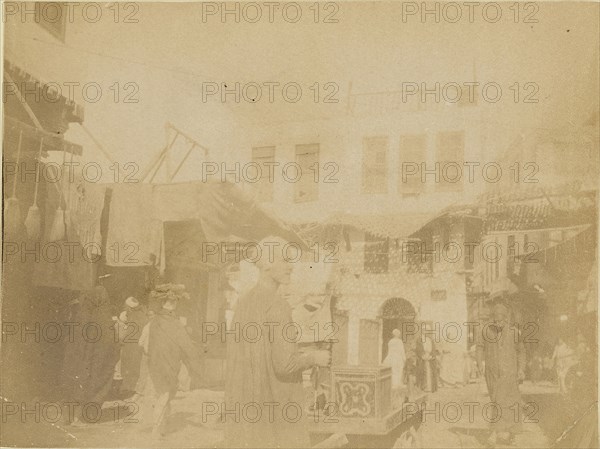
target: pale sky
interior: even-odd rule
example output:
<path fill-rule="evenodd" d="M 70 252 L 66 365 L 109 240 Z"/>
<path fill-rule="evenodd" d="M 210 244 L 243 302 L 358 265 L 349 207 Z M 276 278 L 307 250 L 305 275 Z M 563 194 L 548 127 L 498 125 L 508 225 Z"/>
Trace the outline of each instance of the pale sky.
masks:
<path fill-rule="evenodd" d="M 337 23 L 314 23 L 310 3 L 302 3 L 303 17 L 298 23 L 288 23 L 276 11 L 273 24 L 268 22 L 266 8 L 259 23 L 221 22 L 219 16 L 211 16 L 203 23 L 201 5 L 196 3 L 142 3 L 136 15 L 139 23 L 114 23 L 112 10 L 104 9 L 104 17 L 97 23 L 86 22 L 76 13 L 74 23 L 68 25 L 65 45 L 59 43 L 41 28 L 9 17 L 6 24 L 5 57 L 47 81 L 98 82 L 105 95 L 96 103 L 84 102 L 86 125 L 120 162 L 135 160 L 143 166 L 165 142 L 164 122 L 172 122 L 211 148 L 222 151 L 223 135 L 230 133 L 241 123 L 339 114 L 344 110 L 350 81 L 354 92 L 371 92 L 400 89 L 402 82 L 434 82 L 495 81 L 507 87 L 515 82 L 534 82 L 540 86 L 540 103 L 529 108 L 497 107 L 497 118 L 548 126 L 559 126 L 578 117 L 598 91 L 589 91 L 591 69 L 598 64 L 599 3 L 538 3 L 537 23 L 522 23 L 525 12 L 521 11 L 520 22 L 514 23 L 510 3 L 503 3 L 503 17 L 496 23 L 486 23 L 477 9 L 474 24 L 464 18 L 457 23 L 422 23 L 417 16 L 411 16 L 403 23 L 400 2 L 338 2 Z M 293 104 L 283 102 L 250 104 L 229 102 L 225 107 L 217 101 L 202 102 L 202 82 L 242 83 L 299 82 L 309 98 L 308 87 L 316 83 L 334 82 L 339 86 L 339 105 L 315 104 L 308 100 Z M 86 157 L 99 158 L 89 139 L 73 124 L 67 137 L 86 146 Z M 139 89 L 136 104 L 123 104 L 126 83 L 134 83 Z M 112 87 L 116 81 L 120 87 L 120 101 L 115 103 Z"/>

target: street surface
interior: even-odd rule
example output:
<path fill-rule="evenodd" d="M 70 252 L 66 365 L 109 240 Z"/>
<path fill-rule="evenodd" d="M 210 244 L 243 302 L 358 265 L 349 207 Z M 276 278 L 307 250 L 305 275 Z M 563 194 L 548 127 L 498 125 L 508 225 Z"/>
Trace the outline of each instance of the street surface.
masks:
<path fill-rule="evenodd" d="M 46 446 L 75 447 L 175 447 L 182 448 L 205 447 L 219 447 L 223 439 L 223 427 L 216 416 L 202 416 L 202 403 L 210 402 L 221 403 L 223 399 L 223 391 L 200 389 L 187 392 L 178 392 L 172 403 L 167 435 L 161 440 L 152 439 L 150 420 L 151 411 L 142 399 L 137 402 L 138 411 L 132 413 L 134 407 L 123 401 L 106 402 L 103 407 L 102 417 L 97 423 L 78 426 L 44 422 L 36 423 L 28 419 L 24 427 L 13 426 L 12 417 L 7 417 L 3 445 L 39 446 L 42 438 Z M 424 448 L 483 448 L 489 435 L 489 425 L 484 416 L 483 407 L 489 400 L 484 381 L 455 388 L 443 388 L 430 395 L 422 426 L 422 442 Z M 516 438 L 515 447 L 548 447 L 570 423 L 568 413 L 557 415 L 554 411 L 563 409 L 559 405 L 563 399 L 558 393 L 556 387 L 548 384 L 533 385 L 526 381 L 521 387 L 524 402 L 536 403 L 520 413 L 523 422 L 522 432 Z"/>

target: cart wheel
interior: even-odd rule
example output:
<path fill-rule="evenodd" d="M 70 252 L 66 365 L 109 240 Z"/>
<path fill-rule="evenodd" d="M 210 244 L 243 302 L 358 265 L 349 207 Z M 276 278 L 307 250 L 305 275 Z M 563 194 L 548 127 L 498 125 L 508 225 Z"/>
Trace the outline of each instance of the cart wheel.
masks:
<path fill-rule="evenodd" d="M 421 448 L 420 431 L 411 426 L 410 428 L 401 434 L 394 444 L 393 449 L 416 448 Z"/>

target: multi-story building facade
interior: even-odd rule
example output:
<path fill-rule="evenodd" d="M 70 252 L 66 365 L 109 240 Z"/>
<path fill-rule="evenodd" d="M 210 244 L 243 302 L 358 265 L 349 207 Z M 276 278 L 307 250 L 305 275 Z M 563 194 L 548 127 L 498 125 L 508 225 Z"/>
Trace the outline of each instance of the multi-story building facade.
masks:
<path fill-rule="evenodd" d="M 490 138 L 480 120 L 482 111 L 475 101 L 455 104 L 402 103 L 399 92 L 351 96 L 347 105 L 331 117 L 295 122 L 291 121 L 242 129 L 235 136 L 239 159 L 231 159 L 228 164 L 239 162 L 256 197 L 283 219 L 306 231 L 305 236 L 319 246 L 321 258 L 329 255 L 335 262 L 335 319 L 339 325 L 334 361 L 344 364 L 379 364 L 385 356 L 392 330 L 408 322 L 432 322 L 438 343 L 447 332 L 454 344 L 442 346 L 449 355 L 449 371 L 462 372 L 451 368 L 451 364 L 461 364 L 467 341 L 463 323 L 467 320 L 465 275 L 470 266 L 463 251 L 465 239 L 471 238 L 469 219 L 460 214 L 443 213 L 449 204 L 473 202 L 481 192 L 482 183 L 469 181 L 468 168 L 490 160 L 484 145 Z M 335 255 L 325 246 L 330 240 L 337 243 Z M 411 341 L 412 330 L 406 327 L 407 340 Z M 452 253 L 452 247 L 459 247 L 460 254 Z M 263 168 L 257 176 L 256 164 Z M 434 247 L 438 248 L 437 254 L 430 254 Z"/>

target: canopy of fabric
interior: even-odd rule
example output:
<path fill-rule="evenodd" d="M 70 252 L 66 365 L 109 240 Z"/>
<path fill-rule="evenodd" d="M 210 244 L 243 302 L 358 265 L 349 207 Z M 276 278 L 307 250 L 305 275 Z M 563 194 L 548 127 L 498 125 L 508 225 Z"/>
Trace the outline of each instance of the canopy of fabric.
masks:
<path fill-rule="evenodd" d="M 595 253 L 594 230 L 590 224 L 565 228 L 562 233 L 567 233 L 571 236 L 561 241 L 548 241 L 547 245 L 535 252 L 526 254 L 522 254 L 518 256 L 520 259 L 537 260 L 544 263 L 558 261 L 562 266 L 567 256 L 581 257 L 582 255 L 590 252 Z"/>
<path fill-rule="evenodd" d="M 40 242 L 46 246 L 53 246 L 60 252 L 63 243 L 79 243 L 74 252 L 74 258 L 60 257 L 57 263 L 45 257 L 35 263 L 36 276 L 35 285 L 80 290 L 93 286 L 99 264 L 115 267 L 134 267 L 155 266 L 163 270 L 166 262 L 164 223 L 200 223 L 199 235 L 180 235 L 177 242 L 191 254 L 200 252 L 200 248 L 188 248 L 204 241 L 218 243 L 239 242 L 256 242 L 271 235 L 281 237 L 308 250 L 306 243 L 292 230 L 278 219 L 264 210 L 235 185 L 228 183 L 213 183 L 191 182 L 178 184 L 154 184 L 142 183 L 120 184 L 74 184 L 69 206 L 71 225 L 67 227 L 68 233 L 66 242 L 50 242 L 45 228 Z M 60 199 L 57 191 L 51 190 L 45 223 L 51 223 Z M 191 264 L 199 261 L 198 257 L 189 259 Z M 199 227 L 189 226 L 191 232 Z"/>
<path fill-rule="evenodd" d="M 164 256 L 162 232 L 163 223 L 168 222 L 197 221 L 201 223 L 203 233 L 207 241 L 216 243 L 230 241 L 238 236 L 242 241 L 258 241 L 271 235 L 279 236 L 307 248 L 302 239 L 293 231 L 274 216 L 263 209 L 240 189 L 230 183 L 214 183 L 190 182 L 177 184 L 122 184 L 112 186 L 106 247 L 121 246 L 126 243 L 134 243 L 138 248 L 138 257 L 128 261 L 107 259 L 107 265 L 118 266 L 138 266 L 159 263 L 159 259 Z"/>

